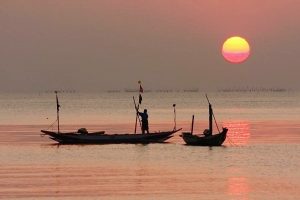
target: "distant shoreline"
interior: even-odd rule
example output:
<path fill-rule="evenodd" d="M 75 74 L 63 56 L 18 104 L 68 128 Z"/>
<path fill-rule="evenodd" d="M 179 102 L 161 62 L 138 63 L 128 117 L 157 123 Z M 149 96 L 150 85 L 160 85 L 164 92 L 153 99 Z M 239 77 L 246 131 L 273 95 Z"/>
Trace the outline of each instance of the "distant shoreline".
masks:
<path fill-rule="evenodd" d="M 144 89 L 143 93 L 206 93 L 225 92 L 278 92 L 296 92 L 300 91 L 296 89 L 280 88 L 255 87 L 251 88 L 252 87 L 248 87 L 244 88 L 225 88 L 217 89 L 205 90 L 197 88 L 175 89 Z M 34 93 L 43 94 L 52 94 L 56 91 L 59 93 L 68 94 L 89 93 L 139 93 L 139 89 L 132 89 L 128 88 L 126 89 L 111 89 L 95 91 L 68 89 L 44 90 L 45 91 L 0 91 L 0 94 L 26 94 L 31 93 L 36 94 Z"/>

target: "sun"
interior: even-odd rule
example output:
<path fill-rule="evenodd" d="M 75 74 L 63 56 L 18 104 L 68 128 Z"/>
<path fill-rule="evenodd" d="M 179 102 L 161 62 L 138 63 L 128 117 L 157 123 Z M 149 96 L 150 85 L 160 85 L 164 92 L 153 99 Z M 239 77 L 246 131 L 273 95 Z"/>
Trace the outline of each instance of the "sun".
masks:
<path fill-rule="evenodd" d="M 249 57 L 250 53 L 250 48 L 249 44 L 246 39 L 243 38 L 238 36 L 234 36 L 229 38 L 224 42 L 222 49 L 222 54 L 224 58 L 228 61 L 232 63 L 239 63 L 243 62 Z"/>

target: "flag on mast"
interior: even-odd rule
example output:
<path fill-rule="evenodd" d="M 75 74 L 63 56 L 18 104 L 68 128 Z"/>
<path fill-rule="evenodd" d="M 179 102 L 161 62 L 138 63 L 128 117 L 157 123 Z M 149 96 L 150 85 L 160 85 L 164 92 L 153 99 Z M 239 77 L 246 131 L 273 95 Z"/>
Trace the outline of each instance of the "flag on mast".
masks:
<path fill-rule="evenodd" d="M 143 103 L 142 102 L 142 96 L 143 95 L 139 94 L 139 104 Z"/>
<path fill-rule="evenodd" d="M 142 93 L 143 93 L 143 89 L 141 83 L 141 81 L 138 82 L 140 87 L 139 92 Z"/>
<path fill-rule="evenodd" d="M 143 89 L 141 85 L 140 84 L 140 88 L 139 92 L 142 93 L 143 93 Z"/>
<path fill-rule="evenodd" d="M 59 112 L 60 105 L 59 104 L 57 93 L 57 91 L 55 91 L 56 95 L 56 99 L 57 107 L 57 112 Z"/>
<path fill-rule="evenodd" d="M 142 102 L 142 97 L 141 93 L 143 93 L 143 89 L 141 85 L 141 81 L 138 81 L 140 87 L 139 90 L 139 104 L 143 103 Z"/>

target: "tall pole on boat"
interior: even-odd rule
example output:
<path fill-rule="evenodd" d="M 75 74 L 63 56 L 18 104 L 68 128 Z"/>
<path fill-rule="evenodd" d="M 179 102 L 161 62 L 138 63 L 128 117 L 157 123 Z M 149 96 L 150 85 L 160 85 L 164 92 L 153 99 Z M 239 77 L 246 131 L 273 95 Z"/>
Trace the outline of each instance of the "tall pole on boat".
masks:
<path fill-rule="evenodd" d="M 135 99 L 133 95 L 134 106 L 135 105 L 136 114 L 135 127 L 134 132 L 136 135 L 137 123 L 138 116 L 139 104 L 137 107 L 136 104 Z"/>
<path fill-rule="evenodd" d="M 136 116 L 135 129 L 134 133 L 136 133 L 137 123 L 137 119 L 139 119 L 140 126 L 141 126 L 141 122 L 139 117 L 138 117 L 139 103 L 137 107 L 136 103 L 135 98 L 133 95 L 133 99 L 136 112 Z"/>
<path fill-rule="evenodd" d="M 176 130 L 176 104 L 173 104 L 174 112 L 174 130 Z"/>
<path fill-rule="evenodd" d="M 213 112 L 212 105 L 211 105 L 207 95 L 206 93 L 206 98 L 209 104 L 209 131 L 210 135 L 212 135 L 213 129 L 212 122 L 212 118 L 214 118 L 215 123 L 219 133 L 220 133 L 220 132 L 215 116 Z"/>
<path fill-rule="evenodd" d="M 213 131 L 212 121 L 212 117 L 213 113 L 211 104 L 209 102 L 209 135 L 212 135 Z"/>
<path fill-rule="evenodd" d="M 58 97 L 57 93 L 59 92 L 55 91 L 56 97 L 57 110 L 57 114 L 58 128 L 58 134 L 60 132 L 60 128 L 59 117 L 59 111 L 60 105 L 59 104 Z"/>
<path fill-rule="evenodd" d="M 191 132 L 191 134 L 193 134 L 194 124 L 194 116 L 193 114 L 192 119 Z"/>

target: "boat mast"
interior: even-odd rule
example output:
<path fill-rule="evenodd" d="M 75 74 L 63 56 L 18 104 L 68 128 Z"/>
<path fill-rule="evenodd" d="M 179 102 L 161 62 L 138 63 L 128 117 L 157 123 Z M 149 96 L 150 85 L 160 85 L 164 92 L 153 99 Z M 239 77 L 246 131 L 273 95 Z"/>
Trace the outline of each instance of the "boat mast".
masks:
<path fill-rule="evenodd" d="M 60 105 L 59 104 L 58 97 L 57 93 L 59 92 L 55 91 L 56 97 L 57 111 L 57 115 L 58 129 L 58 134 L 60 132 L 60 128 L 59 117 L 59 111 Z"/>
<path fill-rule="evenodd" d="M 213 127 L 212 122 L 213 112 L 211 104 L 209 102 L 209 134 L 212 135 L 213 131 Z"/>
<path fill-rule="evenodd" d="M 209 131 L 210 135 L 212 135 L 213 129 L 212 123 L 212 119 L 213 117 L 218 131 L 220 134 L 220 131 L 215 117 L 213 113 L 212 105 L 211 105 L 209 100 L 207 96 L 207 95 L 206 93 L 206 98 L 209 104 Z"/>
<path fill-rule="evenodd" d="M 192 119 L 191 132 L 191 134 L 193 134 L 194 124 L 194 116 L 193 114 Z"/>
<path fill-rule="evenodd" d="M 172 130 L 176 130 L 176 104 L 173 104 L 174 112 L 174 129 Z"/>

